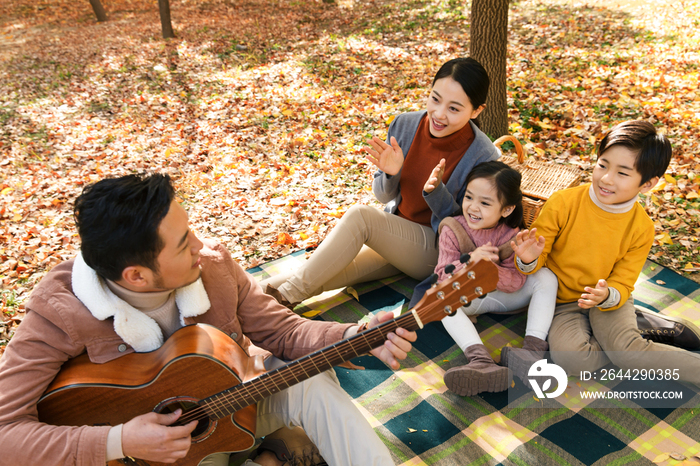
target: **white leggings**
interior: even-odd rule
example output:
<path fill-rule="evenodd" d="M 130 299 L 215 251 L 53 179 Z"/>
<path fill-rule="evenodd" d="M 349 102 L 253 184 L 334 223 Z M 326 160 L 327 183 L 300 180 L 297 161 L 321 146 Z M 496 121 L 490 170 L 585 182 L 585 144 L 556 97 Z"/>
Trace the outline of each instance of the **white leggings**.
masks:
<path fill-rule="evenodd" d="M 463 352 L 467 347 L 483 343 L 474 325 L 467 316 L 488 313 L 502 313 L 518 310 L 528 305 L 526 334 L 545 341 L 553 318 L 556 301 L 556 296 L 558 283 L 556 275 L 547 268 L 542 268 L 535 273 L 527 276 L 525 284 L 517 291 L 510 293 L 498 291 L 491 292 L 483 299 L 475 299 L 469 307 L 463 307 L 452 316 L 446 317 L 442 321 L 445 328 Z"/>

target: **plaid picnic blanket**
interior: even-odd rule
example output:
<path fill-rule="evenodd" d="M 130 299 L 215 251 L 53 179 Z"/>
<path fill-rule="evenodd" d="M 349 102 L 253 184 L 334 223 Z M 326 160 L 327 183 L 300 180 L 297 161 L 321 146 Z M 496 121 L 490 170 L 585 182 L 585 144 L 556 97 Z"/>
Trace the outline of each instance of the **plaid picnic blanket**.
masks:
<path fill-rule="evenodd" d="M 673 458 L 691 458 L 700 454 L 700 397 L 692 391 L 682 407 L 654 408 L 644 409 L 629 401 L 583 400 L 568 396 L 547 400 L 547 407 L 539 407 L 541 402 L 522 386 L 522 396 L 513 399 L 513 391 L 493 394 L 487 393 L 472 397 L 460 397 L 448 391 L 443 382 L 443 373 L 451 367 L 467 363 L 466 358 L 438 321 L 418 331 L 418 339 L 400 371 L 394 372 L 372 356 L 356 358 L 352 362 L 366 370 L 335 369 L 342 385 L 391 451 L 397 464 L 406 465 L 605 465 L 678 464 Z M 307 301 L 295 311 L 309 318 L 350 322 L 356 322 L 380 310 L 396 312 L 405 311 L 416 281 L 400 275 L 395 277 L 325 294 Z M 634 296 L 636 304 L 673 316 L 682 317 L 700 325 L 700 285 L 648 260 L 636 285 Z M 479 317 L 476 325 L 484 343 L 496 359 L 505 344 L 521 346 L 525 328 L 526 314 L 502 316 L 487 314 Z M 298 267 L 305 259 L 303 250 L 249 271 L 259 280 L 278 273 L 288 267 Z M 610 390 L 615 383 L 605 386 L 595 382 L 588 382 L 592 390 Z M 569 377 L 569 388 L 583 383 L 576 378 Z"/>

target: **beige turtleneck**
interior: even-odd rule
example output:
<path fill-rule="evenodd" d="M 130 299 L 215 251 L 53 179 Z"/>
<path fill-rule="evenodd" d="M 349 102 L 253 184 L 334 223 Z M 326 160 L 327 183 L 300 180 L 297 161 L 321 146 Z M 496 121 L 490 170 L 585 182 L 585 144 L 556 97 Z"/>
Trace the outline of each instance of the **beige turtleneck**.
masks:
<path fill-rule="evenodd" d="M 118 297 L 156 321 L 163 332 L 164 339 L 166 339 L 182 326 L 175 300 L 175 290 L 168 290 L 156 292 L 136 292 L 125 288 L 113 281 L 106 280 L 107 287 Z"/>
<path fill-rule="evenodd" d="M 105 280 L 108 288 L 118 297 L 133 307 L 155 320 L 161 329 L 165 340 L 182 326 L 175 300 L 175 290 L 169 290 L 157 292 L 136 292 L 125 288 L 113 281 Z M 124 457 L 121 441 L 122 425 L 111 427 L 107 440 L 106 457 L 107 462 Z"/>

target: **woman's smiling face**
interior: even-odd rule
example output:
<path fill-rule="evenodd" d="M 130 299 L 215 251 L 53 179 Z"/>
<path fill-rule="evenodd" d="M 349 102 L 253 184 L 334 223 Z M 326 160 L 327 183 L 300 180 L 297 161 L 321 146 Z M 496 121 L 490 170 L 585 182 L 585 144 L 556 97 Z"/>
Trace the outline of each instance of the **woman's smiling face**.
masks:
<path fill-rule="evenodd" d="M 435 137 L 446 137 L 460 130 L 472 119 L 477 117 L 485 107 L 485 104 L 475 109 L 474 108 L 469 98 L 460 84 L 451 77 L 436 80 L 427 101 L 427 112 L 429 120 L 430 133 Z"/>

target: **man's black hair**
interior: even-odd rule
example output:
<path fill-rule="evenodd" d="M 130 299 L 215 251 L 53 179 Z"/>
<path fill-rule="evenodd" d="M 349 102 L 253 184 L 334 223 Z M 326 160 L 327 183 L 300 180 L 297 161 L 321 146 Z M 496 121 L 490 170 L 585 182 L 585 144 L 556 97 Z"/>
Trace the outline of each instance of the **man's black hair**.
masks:
<path fill-rule="evenodd" d="M 101 277 L 114 281 L 120 280 L 123 271 L 127 266 L 140 265 L 158 272 L 157 257 L 164 246 L 158 231 L 160 223 L 167 214 L 175 193 L 169 175 L 152 174 L 154 175 L 129 175 L 118 178 L 109 178 L 87 186 L 75 201 L 74 216 L 81 242 L 81 252 L 86 264 L 96 271 Z"/>
<path fill-rule="evenodd" d="M 621 123 L 612 128 L 601 141 L 597 153 L 599 159 L 607 149 L 615 145 L 621 145 L 636 153 L 634 168 L 640 173 L 642 178 L 640 186 L 655 177 L 662 177 L 670 162 L 672 155 L 671 143 L 664 135 L 657 133 L 656 128 L 650 122 L 643 120 L 629 120 Z"/>

